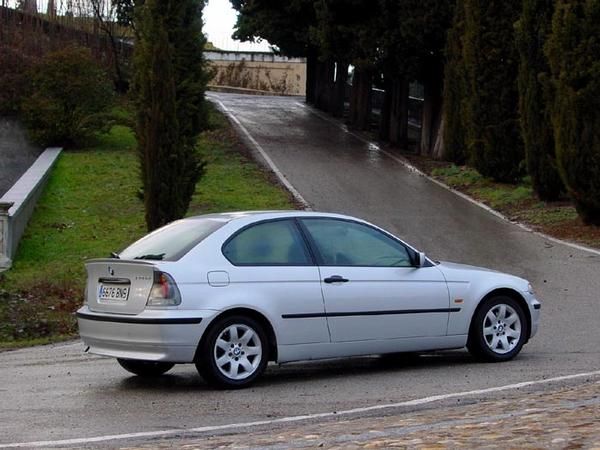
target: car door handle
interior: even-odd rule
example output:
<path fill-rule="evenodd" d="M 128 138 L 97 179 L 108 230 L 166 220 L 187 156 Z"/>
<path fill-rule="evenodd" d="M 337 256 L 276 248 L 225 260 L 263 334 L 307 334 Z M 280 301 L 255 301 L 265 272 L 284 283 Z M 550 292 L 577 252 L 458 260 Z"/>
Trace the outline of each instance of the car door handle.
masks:
<path fill-rule="evenodd" d="M 328 277 L 323 280 L 324 282 L 329 284 L 332 283 L 342 282 L 343 283 L 348 282 L 349 280 L 338 275 L 334 275 L 329 277 Z"/>

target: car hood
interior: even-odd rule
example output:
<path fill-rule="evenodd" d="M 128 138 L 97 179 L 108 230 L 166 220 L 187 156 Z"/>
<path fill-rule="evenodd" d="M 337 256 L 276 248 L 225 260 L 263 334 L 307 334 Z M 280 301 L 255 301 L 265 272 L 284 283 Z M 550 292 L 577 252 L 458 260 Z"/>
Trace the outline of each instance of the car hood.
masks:
<path fill-rule="evenodd" d="M 444 271 L 444 269 L 449 269 L 455 271 L 471 271 L 490 272 L 501 273 L 501 272 L 494 270 L 486 268 L 475 266 L 470 265 L 451 262 L 444 261 L 440 261 L 437 267 Z"/>
<path fill-rule="evenodd" d="M 472 282 L 478 279 L 484 278 L 489 281 L 493 280 L 498 283 L 514 287 L 522 291 L 526 290 L 528 285 L 528 281 L 519 277 L 494 270 L 475 266 L 450 262 L 441 261 L 437 266 L 443 273 L 447 281 L 463 281 Z"/>

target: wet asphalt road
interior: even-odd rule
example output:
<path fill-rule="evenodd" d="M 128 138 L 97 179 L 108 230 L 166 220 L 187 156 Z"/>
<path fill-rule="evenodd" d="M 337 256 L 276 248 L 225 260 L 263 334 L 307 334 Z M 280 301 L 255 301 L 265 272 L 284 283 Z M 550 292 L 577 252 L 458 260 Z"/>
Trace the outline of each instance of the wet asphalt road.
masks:
<path fill-rule="evenodd" d="M 498 218 L 413 173 L 373 147 L 348 134 L 336 124 L 317 116 L 297 98 L 255 97 L 231 94 L 211 94 L 212 98 L 220 100 L 258 142 L 291 183 L 316 210 L 335 211 L 363 217 L 390 230 L 428 253 L 431 257 L 487 266 L 528 278 L 533 283 L 543 303 L 541 329 L 516 360 L 501 364 L 477 364 L 462 350 L 391 364 L 375 357 L 270 367 L 262 381 L 249 390 L 226 392 L 210 390 L 189 366 L 180 366 L 158 381 L 144 381 L 127 375 L 111 360 L 81 354 L 82 344 L 69 344 L 0 353 L 0 445 L 8 443 L 86 437 L 113 434 L 175 429 L 242 422 L 375 405 L 452 392 L 471 390 L 600 369 L 600 256 L 553 243 Z"/>

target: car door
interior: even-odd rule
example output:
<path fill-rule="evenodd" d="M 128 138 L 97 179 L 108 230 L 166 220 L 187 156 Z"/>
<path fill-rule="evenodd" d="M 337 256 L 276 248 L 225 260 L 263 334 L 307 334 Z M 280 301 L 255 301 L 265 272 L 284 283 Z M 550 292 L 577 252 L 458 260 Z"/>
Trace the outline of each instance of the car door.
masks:
<path fill-rule="evenodd" d="M 278 345 L 290 345 L 329 342 L 329 334 L 324 313 L 324 304 L 321 291 L 319 271 L 295 220 L 291 219 L 277 219 L 258 222 L 239 230 L 222 247 L 223 255 L 233 265 L 228 270 L 230 281 L 228 299 L 235 298 L 240 299 L 240 305 L 253 305 L 269 315 L 277 334 Z"/>
<path fill-rule="evenodd" d="M 399 241 L 376 228 L 363 223 L 343 219 L 329 218 L 306 218 L 301 221 L 318 261 L 327 320 L 333 342 L 441 336 L 446 335 L 449 310 L 449 295 L 445 280 L 440 270 L 430 263 L 427 268 L 413 266 L 414 252 Z"/>

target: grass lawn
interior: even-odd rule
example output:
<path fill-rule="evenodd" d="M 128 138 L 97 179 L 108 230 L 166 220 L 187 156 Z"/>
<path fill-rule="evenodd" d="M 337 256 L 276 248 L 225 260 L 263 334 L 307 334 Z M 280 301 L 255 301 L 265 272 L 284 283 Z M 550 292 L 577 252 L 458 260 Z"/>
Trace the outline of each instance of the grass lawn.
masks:
<path fill-rule="evenodd" d="M 591 247 L 600 248 L 600 227 L 585 225 L 579 217 L 572 203 L 567 197 L 555 202 L 544 202 L 539 200 L 533 191 L 530 180 L 526 178 L 516 185 L 495 182 L 480 175 L 475 169 L 465 166 L 459 166 L 446 162 L 434 161 L 420 156 L 406 155 L 411 162 L 428 174 L 455 189 L 465 193 L 497 210 L 510 219 L 526 224 L 534 229 L 558 238 L 581 243 Z"/>
<path fill-rule="evenodd" d="M 77 331 L 73 312 L 81 305 L 85 275 L 83 262 L 88 258 L 108 256 L 111 251 L 118 251 L 145 233 L 144 212 L 143 204 L 136 194 L 140 186 L 134 136 L 130 128 L 123 126 L 114 126 L 109 133 L 98 136 L 94 145 L 89 148 L 63 152 L 59 159 L 22 239 L 12 268 L 0 275 L 0 347 L 9 348 L 55 341 L 74 336 Z M 210 109 L 210 130 L 203 133 L 199 141 L 198 149 L 208 163 L 205 176 L 199 182 L 188 213 L 192 215 L 218 211 L 265 209 L 293 209 L 295 206 L 289 194 L 275 182 L 271 175 L 252 161 L 226 119 L 216 110 Z"/>

